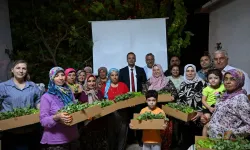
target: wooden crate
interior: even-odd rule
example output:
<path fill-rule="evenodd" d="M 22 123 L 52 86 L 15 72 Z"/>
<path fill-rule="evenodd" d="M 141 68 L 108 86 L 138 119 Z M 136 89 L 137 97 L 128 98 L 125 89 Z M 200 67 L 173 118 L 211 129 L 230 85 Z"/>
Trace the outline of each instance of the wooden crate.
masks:
<path fill-rule="evenodd" d="M 178 110 L 172 108 L 165 105 L 162 105 L 162 108 L 164 112 L 168 115 L 180 120 L 187 122 L 189 121 L 194 117 L 195 117 L 197 113 L 195 112 L 188 114 L 185 113 Z"/>

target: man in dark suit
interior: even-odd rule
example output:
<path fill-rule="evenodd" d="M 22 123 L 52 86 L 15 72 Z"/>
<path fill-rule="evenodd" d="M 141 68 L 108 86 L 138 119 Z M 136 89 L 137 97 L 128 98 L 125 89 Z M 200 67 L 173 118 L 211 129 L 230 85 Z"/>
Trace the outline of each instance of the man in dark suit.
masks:
<path fill-rule="evenodd" d="M 127 86 L 129 88 L 130 92 L 141 92 L 142 90 L 142 85 L 146 83 L 147 78 L 144 69 L 135 65 L 136 59 L 136 55 L 132 52 L 131 52 L 127 54 L 127 58 L 128 66 L 124 67 L 125 68 L 120 69 L 119 74 L 119 80 L 120 82 L 124 82 Z M 128 111 L 128 115 L 129 117 L 127 121 L 129 122 L 130 118 L 131 120 L 133 116 L 133 113 L 140 113 L 138 112 L 142 109 L 141 108 L 139 105 L 131 109 L 127 109 Z M 134 131 L 129 129 L 128 132 L 128 143 L 133 143 L 135 140 Z M 140 146 L 142 146 L 142 131 L 136 131 L 136 139 Z"/>
<path fill-rule="evenodd" d="M 147 80 L 146 75 L 144 69 L 135 65 L 136 59 L 135 53 L 131 52 L 127 54 L 127 58 L 128 66 L 124 67 L 125 68 L 120 69 L 119 74 L 119 80 L 120 82 L 124 82 L 128 87 L 130 90 L 130 92 L 141 92 L 142 90 L 142 83 L 143 85 L 146 81 Z"/>

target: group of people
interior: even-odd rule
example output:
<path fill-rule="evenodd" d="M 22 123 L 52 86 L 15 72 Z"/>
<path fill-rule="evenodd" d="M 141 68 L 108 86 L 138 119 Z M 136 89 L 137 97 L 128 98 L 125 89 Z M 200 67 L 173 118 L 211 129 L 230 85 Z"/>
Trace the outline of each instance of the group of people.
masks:
<path fill-rule="evenodd" d="M 30 127 L 19 128 L 7 131 L 3 133 L 2 140 L 4 150 L 17 149 L 21 147 L 32 150 L 40 149 L 39 142 L 34 140 L 40 140 L 43 150 L 76 150 L 81 149 L 124 150 L 127 144 L 137 143 L 145 149 L 164 150 L 175 148 L 182 150 L 188 149 L 194 142 L 195 135 L 202 135 L 216 138 L 228 131 L 232 131 L 235 135 L 246 136 L 250 135 L 250 102 L 247 96 L 250 92 L 248 75 L 241 70 L 228 65 L 228 57 L 226 51 L 218 50 L 213 54 L 213 60 L 208 56 L 201 57 L 201 70 L 197 72 L 196 67 L 191 64 L 187 64 L 183 69 L 180 65 L 180 59 L 175 56 L 170 59 L 170 66 L 168 70 L 164 72 L 160 64 L 155 64 L 155 56 L 151 53 L 146 55 L 145 60 L 147 65 L 143 68 L 135 65 L 136 59 L 136 55 L 131 52 L 127 54 L 127 58 L 128 66 L 121 69 L 112 68 L 108 70 L 106 67 L 99 68 L 97 78 L 93 73 L 92 68 L 88 67 L 78 70 L 71 68 L 65 70 L 60 67 L 53 67 L 49 72 L 49 84 L 46 92 L 40 89 L 32 82 L 27 79 L 28 72 L 27 67 L 28 63 L 22 60 L 15 62 L 12 68 L 13 78 L 5 82 L 0 83 L 0 112 L 12 111 L 16 108 L 20 108 L 31 107 L 40 109 L 40 121 L 42 129 L 34 125 Z M 166 124 L 166 129 L 159 132 L 148 133 L 137 130 L 135 131 L 129 128 L 130 119 L 133 117 L 133 113 L 137 113 L 149 111 L 156 112 L 161 112 L 157 105 L 157 91 L 169 92 L 172 96 L 171 101 L 190 106 L 197 111 L 197 115 L 190 121 L 186 123 L 168 116 L 169 120 Z M 105 99 L 114 100 L 116 96 L 127 93 L 128 92 L 141 92 L 145 94 L 148 107 L 144 104 L 129 108 L 122 109 L 100 118 L 93 118 L 85 122 L 70 126 L 65 125 L 73 120 L 70 114 L 57 112 L 63 107 L 73 103 L 91 103 Z M 42 137 L 39 136 L 42 131 Z M 158 137 L 156 141 L 154 137 Z"/>

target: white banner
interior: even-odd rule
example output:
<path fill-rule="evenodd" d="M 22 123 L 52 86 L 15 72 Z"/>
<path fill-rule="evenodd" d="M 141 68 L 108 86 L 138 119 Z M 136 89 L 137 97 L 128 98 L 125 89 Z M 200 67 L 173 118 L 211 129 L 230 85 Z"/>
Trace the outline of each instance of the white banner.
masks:
<path fill-rule="evenodd" d="M 111 68 L 115 68 L 120 69 L 127 66 L 127 53 L 132 52 L 136 53 L 136 65 L 142 67 L 146 66 L 145 57 L 146 53 L 151 53 L 155 55 L 156 64 L 157 63 L 161 64 L 164 70 L 166 70 L 168 66 L 167 53 L 166 25 L 166 18 L 156 18 L 154 19 L 143 19 L 127 20 L 105 21 L 96 21 L 92 22 L 92 34 L 94 46 L 93 47 L 93 67 L 94 73 L 97 73 L 98 68 L 104 66 L 108 68 L 108 70 Z"/>

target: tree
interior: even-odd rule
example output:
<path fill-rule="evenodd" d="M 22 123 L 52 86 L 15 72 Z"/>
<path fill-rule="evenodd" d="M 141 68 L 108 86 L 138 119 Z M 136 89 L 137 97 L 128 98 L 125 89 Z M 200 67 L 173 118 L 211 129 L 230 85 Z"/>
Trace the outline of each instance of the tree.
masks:
<path fill-rule="evenodd" d="M 18 4 L 12 5 L 11 10 L 11 25 L 14 49 L 10 59 L 14 60 L 19 59 L 24 59 L 28 61 L 31 69 L 32 67 L 32 80 L 41 81 L 47 83 L 48 70 L 53 66 L 71 67 L 80 68 L 84 67 L 84 61 L 88 60 L 91 55 L 91 51 L 92 45 L 90 33 L 90 26 L 86 19 L 81 15 L 77 14 L 74 8 L 74 3 L 66 1 L 53 0 L 46 4 L 35 3 L 31 1 L 25 3 L 21 2 Z M 17 10 L 12 7 L 18 6 Z"/>
<path fill-rule="evenodd" d="M 183 30 L 186 23 L 187 14 L 186 9 L 184 5 L 184 0 L 125 0 L 122 2 L 119 0 L 104 0 L 96 1 L 91 3 L 85 4 L 81 6 L 83 11 L 81 12 L 85 14 L 89 20 L 96 20 L 94 21 L 103 20 L 110 20 L 133 19 L 160 18 L 169 17 L 167 26 L 168 30 L 168 50 L 170 54 L 175 55 L 180 55 L 180 50 L 187 47 L 190 43 L 190 39 L 193 34 L 189 31 L 184 32 L 184 39 L 183 36 Z M 168 11 L 169 8 L 174 11 Z M 173 9 L 171 8 L 173 4 Z"/>
<path fill-rule="evenodd" d="M 81 68 L 88 63 L 88 66 L 92 60 L 92 46 L 91 29 L 88 21 L 107 20 L 134 19 L 136 18 L 141 19 L 148 18 L 171 17 L 168 21 L 168 49 L 171 54 L 179 55 L 181 49 L 189 45 L 191 33 L 186 31 L 184 39 L 183 37 L 183 29 L 186 23 L 187 12 L 186 11 L 183 0 L 107 0 L 97 0 L 93 1 L 89 0 L 75 0 L 71 1 L 61 0 L 54 0 L 38 1 L 30 0 L 24 1 L 12 0 L 9 5 L 10 7 L 10 15 L 13 43 L 14 48 L 10 57 L 13 60 L 20 59 L 24 59 L 28 61 L 32 72 L 31 77 L 32 80 L 46 83 L 48 82 L 48 72 L 51 67 L 57 65 L 65 68 L 70 67 L 77 68 Z"/>

